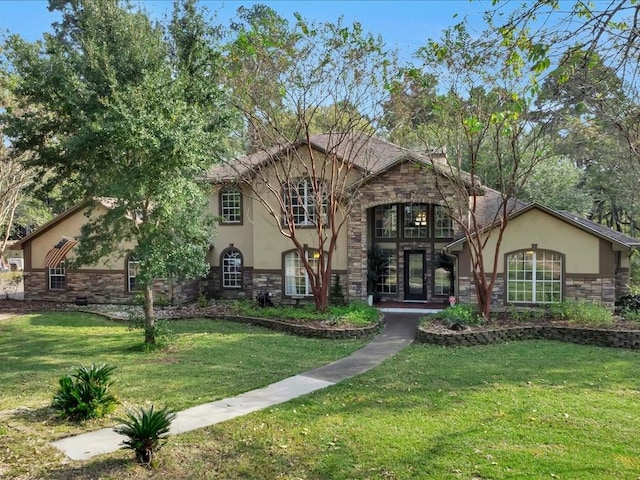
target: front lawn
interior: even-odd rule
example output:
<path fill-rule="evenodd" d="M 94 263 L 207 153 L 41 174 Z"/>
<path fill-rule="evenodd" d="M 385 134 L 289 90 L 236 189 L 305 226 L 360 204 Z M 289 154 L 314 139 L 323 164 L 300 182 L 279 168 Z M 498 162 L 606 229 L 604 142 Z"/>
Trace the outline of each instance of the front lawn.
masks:
<path fill-rule="evenodd" d="M 172 437 L 159 453 L 156 468 L 150 471 L 133 465 L 130 452 L 120 451 L 84 462 L 67 461 L 46 443 L 68 427 L 52 419 L 45 409 L 13 413 L 1 431 L 0 455 L 14 455 L 0 460 L 9 478 L 28 478 L 83 479 L 395 479 L 554 479 L 636 479 L 640 470 L 640 394 L 637 372 L 640 368 L 640 352 L 543 341 L 530 341 L 469 348 L 445 348 L 432 345 L 414 345 L 366 374 L 290 402 L 207 428 Z M 245 326 L 213 322 L 227 333 L 212 330 L 206 333 L 223 342 L 227 334 L 236 338 L 234 348 L 229 344 L 219 352 L 219 359 L 234 352 L 236 361 L 258 354 L 252 335 L 272 337 L 282 348 L 262 363 L 299 364 L 309 352 L 297 348 L 297 341 L 311 341 L 316 349 L 332 348 L 333 342 L 299 339 Z M 111 353 L 122 349 L 122 342 L 115 346 L 105 334 L 104 355 L 139 361 L 142 369 L 172 368 L 183 351 L 194 349 L 190 362 L 207 361 L 201 337 L 197 334 L 172 352 L 145 354 L 138 351 Z M 39 330 L 45 317 L 16 321 L 27 335 L 32 328 Z M 191 396 L 206 396 L 207 383 L 189 386 Z M 94 343 L 72 335 L 77 348 L 91 348 Z M 46 358 L 57 363 L 72 352 L 66 349 Z M 32 390 L 46 400 L 51 384 Z M 29 378 L 11 382 L 11 388 L 19 389 Z M 345 352 L 358 344 L 339 342 Z M 0 381 L 7 377 L 4 357 Z M 161 389 L 149 389 L 155 399 Z M 96 426 L 92 422 L 82 428 L 89 430 Z M 7 324 L 1 323 L 3 337 Z M 259 361 L 250 368 L 261 368 Z M 121 332 L 134 336 L 140 332 Z M 2 354 L 8 349 L 3 341 Z"/>

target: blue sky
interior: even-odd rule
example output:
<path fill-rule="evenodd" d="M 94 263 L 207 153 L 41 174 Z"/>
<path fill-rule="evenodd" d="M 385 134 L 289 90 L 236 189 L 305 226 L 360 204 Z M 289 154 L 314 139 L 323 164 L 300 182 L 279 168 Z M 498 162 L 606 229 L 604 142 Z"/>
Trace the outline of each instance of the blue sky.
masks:
<path fill-rule="evenodd" d="M 376 0 L 372 1 L 338 0 L 284 0 L 253 2 L 236 0 L 218 1 L 201 1 L 211 11 L 217 11 L 220 23 L 227 23 L 234 15 L 237 8 L 242 5 L 249 6 L 255 3 L 266 3 L 286 18 L 293 19 L 293 12 L 299 12 L 306 20 L 335 21 L 342 15 L 347 23 L 357 21 L 361 23 L 365 30 L 381 35 L 389 47 L 395 47 L 399 49 L 403 58 L 408 59 L 415 50 L 426 43 L 428 38 L 437 38 L 443 29 L 456 23 L 465 15 L 473 24 L 480 25 L 483 11 L 491 8 L 491 0 Z M 0 32 L 16 33 L 31 41 L 40 38 L 43 32 L 50 30 L 50 24 L 56 19 L 47 9 L 48 2 L 37 0 L 0 0 Z M 166 0 L 140 2 L 151 12 L 157 15 L 171 11 L 172 1 Z"/>

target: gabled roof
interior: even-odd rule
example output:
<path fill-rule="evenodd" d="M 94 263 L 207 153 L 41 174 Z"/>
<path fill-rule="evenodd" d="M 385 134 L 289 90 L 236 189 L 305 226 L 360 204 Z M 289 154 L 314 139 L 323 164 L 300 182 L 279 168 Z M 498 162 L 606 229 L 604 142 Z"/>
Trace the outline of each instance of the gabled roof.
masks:
<path fill-rule="evenodd" d="M 537 209 L 577 228 L 588 233 L 622 247 L 629 249 L 640 246 L 640 241 L 634 238 L 613 230 L 605 226 L 596 223 L 574 214 L 564 211 L 557 211 L 534 202 L 518 209 L 524 203 L 518 200 L 514 200 L 517 204 L 514 212 L 509 217 L 509 221 L 532 210 Z M 467 241 L 466 237 L 462 237 L 444 247 L 448 249 L 463 245 Z M 496 222 L 481 231 L 485 232 L 498 226 L 498 222 Z"/>
<path fill-rule="evenodd" d="M 107 209 L 113 208 L 115 201 L 114 199 L 103 197 L 105 198 L 100 198 L 93 201 L 89 200 L 84 201 L 66 210 L 38 228 L 15 243 L 11 247 L 11 249 L 16 250 L 22 249 L 24 243 L 26 243 L 39 236 L 71 216 L 72 216 L 83 209 L 88 207 L 93 202 L 103 205 Z"/>
<path fill-rule="evenodd" d="M 432 154 L 439 159 L 444 160 L 444 153 L 440 151 L 430 152 L 426 155 L 419 155 L 407 149 L 378 138 L 366 135 L 360 135 L 354 138 L 342 133 L 327 133 L 323 134 L 314 134 L 309 137 L 309 141 L 303 139 L 295 144 L 283 146 L 275 146 L 249 155 L 243 156 L 229 162 L 217 165 L 210 171 L 207 177 L 210 181 L 232 181 L 246 173 L 286 154 L 291 151 L 307 145 L 325 154 L 335 153 L 340 160 L 349 162 L 364 172 L 366 176 L 376 175 L 396 164 L 409 158 L 429 164 L 433 163 L 427 155 Z"/>
<path fill-rule="evenodd" d="M 58 215 L 48 222 L 42 225 L 35 230 L 18 241 L 11 246 L 11 249 L 16 250 L 22 249 L 24 244 L 39 236 L 71 216 L 75 214 L 87 206 L 89 202 L 85 201 L 70 208 Z"/>

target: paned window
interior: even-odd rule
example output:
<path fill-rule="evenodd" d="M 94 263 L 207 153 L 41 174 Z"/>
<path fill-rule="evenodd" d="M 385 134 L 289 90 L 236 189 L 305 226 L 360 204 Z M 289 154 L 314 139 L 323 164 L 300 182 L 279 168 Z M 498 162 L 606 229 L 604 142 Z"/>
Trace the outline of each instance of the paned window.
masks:
<path fill-rule="evenodd" d="M 434 271 L 434 295 L 447 296 L 452 294 L 451 283 L 451 278 L 452 272 L 444 268 L 440 267 Z"/>
<path fill-rule="evenodd" d="M 302 179 L 284 190 L 283 194 L 283 198 L 285 206 L 285 224 L 288 220 L 289 216 L 291 216 L 295 225 L 302 226 L 313 225 L 317 224 L 319 212 L 317 211 L 325 212 L 327 207 L 326 198 L 326 194 L 319 197 L 315 194 L 313 183 L 308 179 Z"/>
<path fill-rule="evenodd" d="M 223 288 L 242 288 L 242 257 L 240 251 L 234 248 L 232 248 L 223 252 L 221 260 L 222 270 L 222 284 Z"/>
<path fill-rule="evenodd" d="M 138 274 L 140 262 L 136 258 L 135 256 L 131 255 L 127 258 L 127 286 L 128 292 L 134 292 L 139 286 L 136 280 Z"/>
<path fill-rule="evenodd" d="M 290 252 L 285 257 L 285 294 L 291 296 L 309 296 L 313 294 L 309 278 L 302 259 L 297 252 Z M 317 268 L 318 259 L 316 253 L 307 251 L 306 257 L 313 268 Z"/>
<path fill-rule="evenodd" d="M 398 292 L 397 279 L 397 254 L 395 249 L 386 249 L 382 248 L 382 255 L 385 260 L 376 284 L 376 292 L 382 294 L 393 294 Z"/>
<path fill-rule="evenodd" d="M 61 261 L 56 267 L 51 268 L 50 267 L 48 271 L 49 289 L 54 290 L 64 290 L 66 286 L 66 281 L 65 262 Z"/>
<path fill-rule="evenodd" d="M 561 254 L 545 251 L 522 251 L 507 256 L 507 299 L 509 303 L 553 303 L 562 301 L 562 276 L 563 262 Z"/>
<path fill-rule="evenodd" d="M 437 238 L 453 238 L 453 222 L 451 218 L 450 211 L 446 207 L 438 206 L 434 206 L 434 214 L 435 218 L 434 223 L 434 236 Z"/>
<path fill-rule="evenodd" d="M 404 207 L 404 218 L 403 223 L 404 229 L 404 238 L 425 238 L 427 235 L 428 226 L 427 217 L 427 206 L 424 204 L 406 204 Z"/>
<path fill-rule="evenodd" d="M 396 205 L 385 205 L 376 207 L 374 211 L 375 237 L 380 238 L 397 238 L 397 209 Z"/>
<path fill-rule="evenodd" d="M 240 189 L 235 185 L 228 185 L 221 190 L 220 197 L 220 215 L 222 218 L 222 223 L 242 223 L 242 195 Z"/>

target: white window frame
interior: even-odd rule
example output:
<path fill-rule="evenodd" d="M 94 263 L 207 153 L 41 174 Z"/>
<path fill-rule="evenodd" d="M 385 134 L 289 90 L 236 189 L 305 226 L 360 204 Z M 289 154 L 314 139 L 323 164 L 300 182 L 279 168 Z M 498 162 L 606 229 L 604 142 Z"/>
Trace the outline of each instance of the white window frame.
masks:
<path fill-rule="evenodd" d="M 48 282 L 49 290 L 58 290 L 58 291 L 66 289 L 66 275 L 65 262 L 61 261 L 57 266 L 48 269 Z M 54 287 L 54 282 L 56 284 Z"/>
<path fill-rule="evenodd" d="M 290 214 L 292 218 L 295 226 L 313 226 L 317 224 L 318 220 L 318 206 L 316 202 L 316 196 L 313 183 L 310 178 L 303 178 L 295 182 L 292 182 L 291 186 L 284 189 L 283 193 L 284 213 L 284 223 L 287 224 Z M 326 212 L 327 206 L 326 195 L 323 195 L 320 207 L 322 212 Z"/>
<path fill-rule="evenodd" d="M 309 277 L 303 262 L 297 251 L 293 251 L 286 254 L 284 258 L 285 296 L 312 296 L 313 294 Z M 312 268 L 317 268 L 318 257 L 316 259 L 316 250 L 305 251 L 305 255 Z"/>
<path fill-rule="evenodd" d="M 242 275 L 243 261 L 241 252 L 235 248 L 229 248 L 222 253 L 221 260 L 222 284 L 222 288 L 238 289 L 242 288 Z"/>
<path fill-rule="evenodd" d="M 140 262 L 132 255 L 127 256 L 127 291 L 130 293 L 135 292 L 139 287 L 137 284 L 136 279 L 139 267 Z"/>
<path fill-rule="evenodd" d="M 382 254 L 386 259 L 385 264 L 376 284 L 376 292 L 382 294 L 398 294 L 398 253 L 396 249 L 382 247 L 381 250 Z"/>
<path fill-rule="evenodd" d="M 242 223 L 242 193 L 238 186 L 234 185 L 228 185 L 223 187 L 220 193 L 220 214 L 222 218 L 222 223 L 227 224 L 237 224 Z"/>
<path fill-rule="evenodd" d="M 506 271 L 507 283 L 506 287 L 507 302 L 511 304 L 550 304 L 562 301 L 563 285 L 564 280 L 563 269 L 564 257 L 557 252 L 542 250 L 528 250 L 515 252 L 506 255 Z"/>
<path fill-rule="evenodd" d="M 449 209 L 445 207 L 438 205 L 434 205 L 434 238 L 452 238 L 454 234 L 453 231 L 453 221 Z"/>

